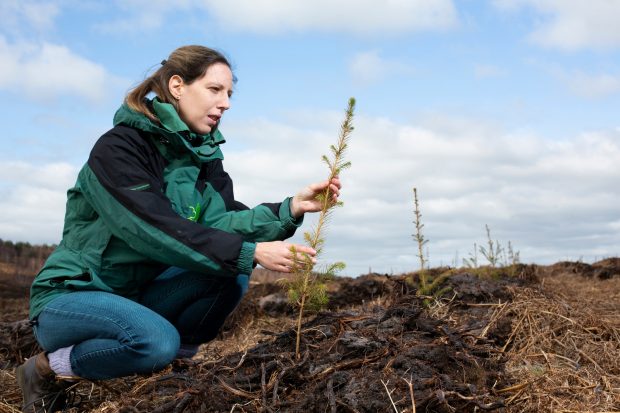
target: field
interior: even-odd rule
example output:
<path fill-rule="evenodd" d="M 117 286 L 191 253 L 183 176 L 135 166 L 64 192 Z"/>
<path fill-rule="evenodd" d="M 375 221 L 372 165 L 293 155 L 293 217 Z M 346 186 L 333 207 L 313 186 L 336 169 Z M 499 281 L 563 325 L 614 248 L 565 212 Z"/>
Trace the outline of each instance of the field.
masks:
<path fill-rule="evenodd" d="M 548 266 L 516 265 L 500 269 L 450 269 L 451 275 L 443 284 L 448 288 L 441 297 L 429 299 L 416 295 L 416 273 L 393 276 L 372 273 L 356 278 L 339 278 L 330 285 L 330 304 L 327 310 L 307 317 L 304 322 L 301 360 L 295 357 L 294 313 L 286 303 L 281 287 L 266 273 L 253 274 L 251 290 L 228 321 L 219 338 L 201 347 L 199 355 L 191 360 L 178 360 L 165 370 L 149 376 L 136 376 L 104 382 L 81 381 L 72 390 L 75 405 L 68 412 L 453 412 L 620 412 L 620 258 L 610 258 L 591 265 L 577 262 L 563 262 Z M 7 276 L 0 278 L 0 393 L 0 413 L 18 412 L 21 398 L 14 381 L 14 366 L 38 350 L 29 330 L 22 321 L 27 315 L 27 279 L 16 280 Z M 430 271 L 435 276 L 449 269 L 437 268 Z"/>

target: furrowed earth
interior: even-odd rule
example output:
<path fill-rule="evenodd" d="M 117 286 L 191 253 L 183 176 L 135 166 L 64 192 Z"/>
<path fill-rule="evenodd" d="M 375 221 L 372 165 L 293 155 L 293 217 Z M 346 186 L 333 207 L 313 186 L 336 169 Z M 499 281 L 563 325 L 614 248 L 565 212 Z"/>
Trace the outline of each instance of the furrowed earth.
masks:
<path fill-rule="evenodd" d="M 620 412 L 620 258 L 610 258 L 596 263 L 562 262 L 550 266 L 518 265 L 501 268 L 436 268 L 429 271 L 432 278 L 445 274 L 440 297 L 424 297 L 417 295 L 418 273 L 390 276 L 372 273 L 355 278 L 340 277 L 330 283 L 328 308 L 304 318 L 300 357 L 295 355 L 295 311 L 287 304 L 285 292 L 272 273 L 255 270 L 249 292 L 229 319 L 217 339 L 203 346 L 195 358 L 178 360 L 163 371 L 147 376 L 135 376 L 102 382 L 80 381 L 71 387 L 72 404 L 66 412 L 400 412 Z M 15 383 L 14 368 L 26 358 L 40 351 L 25 320 L 28 307 L 28 279 L 5 276 L 0 277 L 0 413 L 20 412 L 21 395 Z"/>

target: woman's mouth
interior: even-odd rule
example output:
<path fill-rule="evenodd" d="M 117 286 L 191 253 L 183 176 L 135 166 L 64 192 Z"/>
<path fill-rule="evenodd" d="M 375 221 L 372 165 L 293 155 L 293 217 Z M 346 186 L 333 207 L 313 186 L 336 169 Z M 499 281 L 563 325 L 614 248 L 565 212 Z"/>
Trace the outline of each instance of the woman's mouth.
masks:
<path fill-rule="evenodd" d="M 222 116 L 214 115 L 208 115 L 208 118 L 212 121 L 210 122 L 212 126 L 217 124 L 219 121 L 221 117 Z"/>

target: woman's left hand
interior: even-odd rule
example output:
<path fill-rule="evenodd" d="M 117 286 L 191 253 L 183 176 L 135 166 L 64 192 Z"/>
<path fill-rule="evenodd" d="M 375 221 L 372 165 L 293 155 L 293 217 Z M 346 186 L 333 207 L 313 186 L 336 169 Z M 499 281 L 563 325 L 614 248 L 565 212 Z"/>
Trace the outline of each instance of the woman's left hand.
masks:
<path fill-rule="evenodd" d="M 331 181 L 327 181 L 312 184 L 302 189 L 298 194 L 293 197 L 290 205 L 291 213 L 294 218 L 298 218 L 307 212 L 317 212 L 321 210 L 322 206 L 321 202 L 316 199 L 317 195 L 324 191 L 329 186 L 330 190 L 331 200 L 334 204 L 338 201 L 338 197 L 340 193 L 341 185 L 340 181 L 338 177 L 334 177 Z"/>

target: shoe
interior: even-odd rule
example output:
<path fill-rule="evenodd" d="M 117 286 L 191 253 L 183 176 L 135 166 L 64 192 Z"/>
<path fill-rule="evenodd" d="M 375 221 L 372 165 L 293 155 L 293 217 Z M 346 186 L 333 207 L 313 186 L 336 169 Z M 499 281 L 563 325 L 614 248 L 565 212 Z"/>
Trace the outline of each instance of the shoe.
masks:
<path fill-rule="evenodd" d="M 23 364 L 16 369 L 16 379 L 22 391 L 23 397 L 23 404 L 22 409 L 24 413 L 52 413 L 58 410 L 63 410 L 66 406 L 67 398 L 65 390 L 71 384 L 67 382 L 58 381 L 50 367 L 45 353 L 41 353 L 36 356 L 30 358 Z"/>

